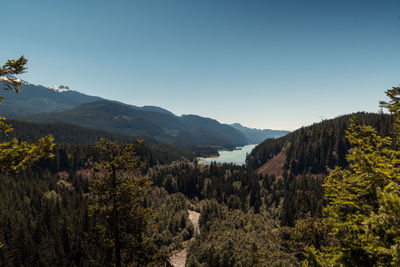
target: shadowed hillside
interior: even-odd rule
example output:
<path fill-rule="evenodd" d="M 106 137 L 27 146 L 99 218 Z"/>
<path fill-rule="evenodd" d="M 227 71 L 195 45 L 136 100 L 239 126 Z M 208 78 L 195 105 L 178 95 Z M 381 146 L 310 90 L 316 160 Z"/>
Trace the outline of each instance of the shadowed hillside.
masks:
<path fill-rule="evenodd" d="M 215 120 L 192 115 L 185 115 L 181 117 L 165 112 L 158 112 L 144 110 L 115 102 L 109 101 L 99 101 L 83 104 L 77 107 L 66 111 L 53 113 L 43 113 L 21 117 L 21 119 L 33 122 L 68 123 L 114 132 L 135 136 L 148 136 L 164 143 L 181 146 L 192 146 L 236 147 L 247 144 L 247 141 L 243 134 L 229 126 L 221 124 Z"/>
<path fill-rule="evenodd" d="M 391 119 L 389 115 L 360 112 L 354 114 L 341 116 L 334 119 L 324 121 L 307 127 L 303 127 L 283 137 L 276 139 L 270 139 L 266 140 L 253 149 L 251 153 L 247 158 L 248 165 L 254 170 L 258 169 L 262 173 L 269 173 L 271 169 L 269 162 L 271 159 L 277 162 L 278 160 L 273 158 L 279 155 L 279 160 L 282 164 L 284 170 L 289 170 L 294 174 L 313 173 L 311 174 L 324 173 L 329 169 L 333 169 L 336 166 L 347 166 L 345 156 L 350 148 L 349 144 L 345 137 L 345 132 L 349 125 L 351 116 L 354 116 L 364 124 L 371 125 L 377 129 L 379 133 L 385 136 L 389 135 Z M 282 150 L 286 156 L 282 158 Z"/>

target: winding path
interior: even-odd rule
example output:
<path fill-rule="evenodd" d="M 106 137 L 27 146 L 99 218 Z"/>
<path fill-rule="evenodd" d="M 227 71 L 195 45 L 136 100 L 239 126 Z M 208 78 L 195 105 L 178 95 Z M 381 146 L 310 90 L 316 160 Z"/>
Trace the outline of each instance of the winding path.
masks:
<path fill-rule="evenodd" d="M 189 242 L 193 240 L 195 235 L 200 233 L 199 222 L 200 213 L 194 211 L 188 210 L 189 215 L 189 219 L 192 223 L 194 227 L 194 235 L 189 241 L 184 243 L 184 248 L 171 256 L 169 259 L 170 264 L 175 267 L 184 267 L 186 263 L 187 253 L 187 247 L 189 243 Z"/>

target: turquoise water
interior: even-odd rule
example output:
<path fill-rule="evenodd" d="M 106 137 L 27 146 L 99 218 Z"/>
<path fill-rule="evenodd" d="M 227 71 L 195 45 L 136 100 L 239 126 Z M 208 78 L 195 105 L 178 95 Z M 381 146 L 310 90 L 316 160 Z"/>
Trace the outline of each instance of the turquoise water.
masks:
<path fill-rule="evenodd" d="M 241 147 L 240 146 L 237 150 L 229 151 L 223 151 L 225 150 L 218 151 L 219 155 L 218 157 L 204 158 L 199 158 L 198 163 L 201 164 L 209 164 L 214 161 L 218 163 L 232 163 L 236 164 L 241 165 L 245 164 L 246 154 L 251 152 L 251 150 L 257 145 L 255 144 L 251 144 L 253 145 L 248 145 Z"/>

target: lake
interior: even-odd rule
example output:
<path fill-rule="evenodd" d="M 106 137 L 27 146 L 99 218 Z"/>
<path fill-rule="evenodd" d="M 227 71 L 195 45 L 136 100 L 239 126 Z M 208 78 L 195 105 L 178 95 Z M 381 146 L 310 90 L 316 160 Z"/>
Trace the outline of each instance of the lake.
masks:
<path fill-rule="evenodd" d="M 224 150 L 218 151 L 219 155 L 218 157 L 203 158 L 199 158 L 198 161 L 199 164 L 209 164 L 214 161 L 218 163 L 232 163 L 236 164 L 241 165 L 245 164 L 246 156 L 246 155 L 252 151 L 252 149 L 257 145 L 255 144 L 250 144 L 252 145 L 247 145 L 242 147 L 238 147 L 237 149 L 232 151 L 228 151 Z"/>

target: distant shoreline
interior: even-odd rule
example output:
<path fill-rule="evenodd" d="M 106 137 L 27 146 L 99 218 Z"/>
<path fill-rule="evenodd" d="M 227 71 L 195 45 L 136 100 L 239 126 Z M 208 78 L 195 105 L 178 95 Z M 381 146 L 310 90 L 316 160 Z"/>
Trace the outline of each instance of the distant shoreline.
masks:
<path fill-rule="evenodd" d="M 233 149 L 226 149 L 218 150 L 218 155 L 214 155 L 209 157 L 198 157 L 197 160 L 198 164 L 202 164 L 207 165 L 214 161 L 218 163 L 231 163 L 241 165 L 245 164 L 246 155 L 251 152 L 253 148 L 259 144 L 249 144 L 241 147 L 237 147 Z M 252 147 L 251 148 L 251 150 L 246 149 L 242 149 L 248 146 Z"/>

